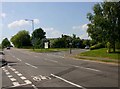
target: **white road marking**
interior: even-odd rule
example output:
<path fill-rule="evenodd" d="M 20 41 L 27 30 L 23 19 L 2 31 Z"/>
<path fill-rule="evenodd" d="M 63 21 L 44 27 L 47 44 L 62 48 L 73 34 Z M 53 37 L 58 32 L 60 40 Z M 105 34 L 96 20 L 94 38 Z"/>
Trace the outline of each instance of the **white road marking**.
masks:
<path fill-rule="evenodd" d="M 87 69 L 99 72 L 100 72 L 102 71 L 90 68 L 85 68 Z"/>
<path fill-rule="evenodd" d="M 17 60 L 22 61 L 21 59 L 17 58 Z"/>
<path fill-rule="evenodd" d="M 19 72 L 17 71 L 14 72 L 17 74 L 19 74 Z"/>
<path fill-rule="evenodd" d="M 16 79 L 14 78 L 10 78 L 11 81 L 16 81 Z"/>
<path fill-rule="evenodd" d="M 27 78 L 23 76 L 19 78 L 23 79 L 21 80 L 25 80 Z"/>
<path fill-rule="evenodd" d="M 13 71 L 15 71 L 17 70 L 11 67 L 10 69 Z"/>
<path fill-rule="evenodd" d="M 32 84 L 32 82 L 28 80 L 23 81 L 27 84 Z"/>
<path fill-rule="evenodd" d="M 87 89 L 79 85 L 69 81 L 61 77 L 57 76 L 53 74 L 50 75 L 61 80 L 67 83 L 80 88 L 85 89 Z"/>
<path fill-rule="evenodd" d="M 39 56 L 34 56 L 37 57 Z"/>
<path fill-rule="evenodd" d="M 14 58 L 16 57 L 14 56 L 13 56 Z"/>
<path fill-rule="evenodd" d="M 101 71 L 96 69 L 83 67 L 74 65 L 70 65 L 78 68 L 80 68 L 90 70 L 98 72 L 102 72 Z"/>
<path fill-rule="evenodd" d="M 8 72 L 8 70 L 4 69 L 4 72 Z"/>
<path fill-rule="evenodd" d="M 14 77 L 12 75 L 8 75 L 9 78 Z"/>
<path fill-rule="evenodd" d="M 22 76 L 22 74 L 20 73 L 16 74 L 19 76 Z"/>
<path fill-rule="evenodd" d="M 34 85 L 31 86 L 35 89 L 39 89 Z"/>
<path fill-rule="evenodd" d="M 7 72 L 6 71 L 6 75 L 9 75 L 11 73 Z"/>
<path fill-rule="evenodd" d="M 38 68 L 37 67 L 32 65 L 28 63 L 25 63 L 25 64 L 30 66 L 34 68 Z"/>
<path fill-rule="evenodd" d="M 19 86 L 21 85 L 17 82 L 13 82 L 13 85 L 15 86 Z"/>
<path fill-rule="evenodd" d="M 47 79 L 45 76 L 39 75 L 43 81 L 44 80 Z"/>
<path fill-rule="evenodd" d="M 53 60 L 49 59 L 43 59 L 45 60 L 57 63 L 58 61 Z"/>

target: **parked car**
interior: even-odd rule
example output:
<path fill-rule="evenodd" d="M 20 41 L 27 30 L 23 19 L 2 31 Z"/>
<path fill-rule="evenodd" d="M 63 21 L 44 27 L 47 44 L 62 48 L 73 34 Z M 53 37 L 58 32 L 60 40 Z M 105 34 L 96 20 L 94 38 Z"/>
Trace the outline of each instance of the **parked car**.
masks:
<path fill-rule="evenodd" d="M 10 50 L 10 47 L 5 48 L 9 50 Z"/>
<path fill-rule="evenodd" d="M 3 51 L 0 51 L 0 67 L 5 66 L 3 65 L 7 65 L 7 61 L 5 59 L 5 55 Z"/>
<path fill-rule="evenodd" d="M 87 45 L 85 48 L 86 49 L 87 49 L 91 48 Z"/>

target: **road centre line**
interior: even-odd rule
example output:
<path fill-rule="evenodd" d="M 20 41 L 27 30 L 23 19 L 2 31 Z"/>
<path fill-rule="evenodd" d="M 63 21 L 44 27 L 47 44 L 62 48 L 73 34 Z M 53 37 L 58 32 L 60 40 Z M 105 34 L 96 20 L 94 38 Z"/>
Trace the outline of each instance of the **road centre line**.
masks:
<path fill-rule="evenodd" d="M 70 65 L 78 68 L 80 68 L 90 70 L 98 72 L 102 72 L 101 71 L 96 69 L 83 67 L 74 65 Z"/>
<path fill-rule="evenodd" d="M 17 60 L 22 61 L 21 59 L 17 58 Z"/>
<path fill-rule="evenodd" d="M 48 59 L 43 59 L 45 60 L 57 63 L 59 62 L 54 60 Z"/>
<path fill-rule="evenodd" d="M 25 64 L 30 66 L 34 68 L 38 68 L 37 67 L 32 65 L 28 63 L 25 63 Z"/>
<path fill-rule="evenodd" d="M 82 86 L 69 81 L 61 77 L 57 76 L 53 74 L 50 75 L 61 80 L 67 83 L 77 87 L 80 88 L 85 89 L 87 89 Z"/>

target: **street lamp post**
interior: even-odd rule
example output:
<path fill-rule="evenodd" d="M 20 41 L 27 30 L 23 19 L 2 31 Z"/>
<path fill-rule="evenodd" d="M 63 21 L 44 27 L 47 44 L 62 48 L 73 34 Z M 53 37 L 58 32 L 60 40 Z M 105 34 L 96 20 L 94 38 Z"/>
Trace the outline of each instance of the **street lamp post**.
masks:
<path fill-rule="evenodd" d="M 31 21 L 32 23 L 32 31 L 34 31 L 34 20 L 30 19 L 25 19 L 25 21 Z M 34 42 L 32 42 L 32 43 L 33 49 L 34 51 Z M 31 40 L 33 41 L 35 39 Z M 32 34 L 31 33 L 31 35 L 32 35 Z"/>

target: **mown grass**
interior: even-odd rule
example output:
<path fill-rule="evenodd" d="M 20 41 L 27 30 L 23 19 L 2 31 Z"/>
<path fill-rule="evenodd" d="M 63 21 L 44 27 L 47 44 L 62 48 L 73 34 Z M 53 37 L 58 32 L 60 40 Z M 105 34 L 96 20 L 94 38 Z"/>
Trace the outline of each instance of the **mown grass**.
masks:
<path fill-rule="evenodd" d="M 55 52 L 64 51 L 68 51 L 70 49 L 66 48 L 51 48 L 47 49 L 33 49 L 35 50 L 31 49 L 29 50 L 31 51 L 43 53 L 46 52 Z"/>
<path fill-rule="evenodd" d="M 115 59 L 115 60 L 118 59 L 120 58 L 118 58 L 120 54 L 120 50 L 118 50 L 114 53 L 107 53 L 107 49 L 106 48 L 102 48 L 100 49 L 92 50 L 85 52 L 82 53 L 77 56 L 83 56 L 96 57 L 104 58 Z"/>

